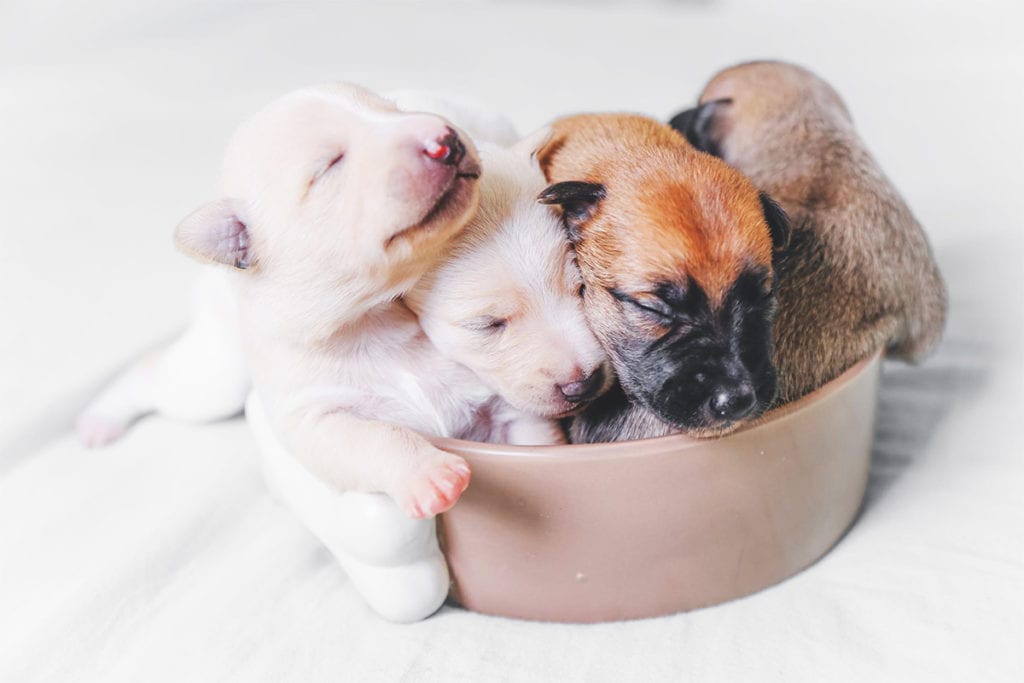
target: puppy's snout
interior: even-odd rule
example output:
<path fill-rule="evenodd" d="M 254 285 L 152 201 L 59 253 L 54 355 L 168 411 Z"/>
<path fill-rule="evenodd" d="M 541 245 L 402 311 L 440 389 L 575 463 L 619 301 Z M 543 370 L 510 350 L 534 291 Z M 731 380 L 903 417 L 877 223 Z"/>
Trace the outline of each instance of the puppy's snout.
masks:
<path fill-rule="evenodd" d="M 604 370 L 599 366 L 595 371 L 579 380 L 564 384 L 558 386 L 559 390 L 566 401 L 573 403 L 581 403 L 589 400 L 595 397 L 600 390 L 604 383 Z"/>
<path fill-rule="evenodd" d="M 429 140 L 423 145 L 423 153 L 432 160 L 445 165 L 458 166 L 466 155 L 466 148 L 456 132 L 450 128 L 446 128 L 446 133 L 438 138 Z"/>
<path fill-rule="evenodd" d="M 722 385 L 716 388 L 709 399 L 709 404 L 711 411 L 717 418 L 728 421 L 738 421 L 751 413 L 756 403 L 755 393 L 752 385 L 746 382 L 736 384 Z"/>

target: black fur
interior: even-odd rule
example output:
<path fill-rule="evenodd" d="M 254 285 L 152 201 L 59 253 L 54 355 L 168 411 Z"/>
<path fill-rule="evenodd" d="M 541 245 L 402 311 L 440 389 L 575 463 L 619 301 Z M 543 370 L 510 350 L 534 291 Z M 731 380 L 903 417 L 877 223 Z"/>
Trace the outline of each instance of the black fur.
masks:
<path fill-rule="evenodd" d="M 621 304 L 624 319 L 638 326 L 645 316 L 668 329 L 666 333 L 652 342 L 642 334 L 625 328 L 609 350 L 621 382 L 621 391 L 614 391 L 587 408 L 572 424 L 573 441 L 623 440 L 656 436 L 676 430 L 709 432 L 730 427 L 736 421 L 715 412 L 714 396 L 742 391 L 753 393 L 750 410 L 738 419 L 754 418 L 772 404 L 776 395 L 776 375 L 772 360 L 772 326 L 775 308 L 774 295 L 766 289 L 767 271 L 753 270 L 741 274 L 720 306 L 712 308 L 704 292 L 693 280 L 684 285 L 666 281 L 657 290 L 658 302 L 638 301 L 615 289 L 610 292 Z"/>
<path fill-rule="evenodd" d="M 785 211 L 766 193 L 762 191 L 760 195 L 760 199 L 768 226 L 775 251 L 782 251 L 789 245 L 791 233 L 790 221 Z"/>
<path fill-rule="evenodd" d="M 671 118 L 668 125 L 683 134 L 694 147 L 715 156 L 721 156 L 719 145 L 716 138 L 714 127 L 714 113 L 721 106 L 731 104 L 732 99 L 721 99 L 702 104 L 695 108 L 684 111 Z"/>

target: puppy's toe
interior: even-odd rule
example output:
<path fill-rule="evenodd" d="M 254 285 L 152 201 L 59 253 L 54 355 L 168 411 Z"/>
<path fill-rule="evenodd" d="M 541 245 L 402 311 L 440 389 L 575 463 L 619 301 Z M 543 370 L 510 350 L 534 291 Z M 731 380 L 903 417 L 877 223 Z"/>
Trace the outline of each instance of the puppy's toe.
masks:
<path fill-rule="evenodd" d="M 102 447 L 119 439 L 126 431 L 127 425 L 124 421 L 93 414 L 84 414 L 76 421 L 76 432 L 81 443 L 87 447 L 92 448 Z"/>
<path fill-rule="evenodd" d="M 405 512 L 414 518 L 427 518 L 441 513 L 451 508 L 468 486 L 470 479 L 470 469 L 463 459 L 456 456 L 450 458 L 419 471 L 411 477 L 403 493 L 396 499 Z"/>

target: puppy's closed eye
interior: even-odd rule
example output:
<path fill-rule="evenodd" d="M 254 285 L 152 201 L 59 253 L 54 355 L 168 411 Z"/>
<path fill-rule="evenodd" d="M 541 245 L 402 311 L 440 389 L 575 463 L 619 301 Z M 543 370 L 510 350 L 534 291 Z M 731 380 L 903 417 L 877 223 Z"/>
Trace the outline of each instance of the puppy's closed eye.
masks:
<path fill-rule="evenodd" d="M 509 319 L 494 316 L 484 315 L 468 319 L 462 322 L 461 326 L 465 329 L 476 332 L 491 334 L 495 334 L 505 330 Z"/>
<path fill-rule="evenodd" d="M 674 317 L 674 311 L 664 302 L 656 297 L 645 297 L 641 298 L 631 299 L 627 301 L 648 315 L 652 315 L 655 319 L 668 321 Z"/>
<path fill-rule="evenodd" d="M 338 153 L 333 157 L 322 167 L 314 175 L 310 181 L 310 186 L 318 181 L 345 158 L 345 154 L 343 151 Z"/>
<path fill-rule="evenodd" d="M 631 295 L 619 290 L 611 290 L 612 295 L 618 300 L 626 304 L 647 317 L 653 322 L 663 325 L 670 325 L 676 317 L 676 310 L 659 296 L 651 293 L 640 293 Z"/>

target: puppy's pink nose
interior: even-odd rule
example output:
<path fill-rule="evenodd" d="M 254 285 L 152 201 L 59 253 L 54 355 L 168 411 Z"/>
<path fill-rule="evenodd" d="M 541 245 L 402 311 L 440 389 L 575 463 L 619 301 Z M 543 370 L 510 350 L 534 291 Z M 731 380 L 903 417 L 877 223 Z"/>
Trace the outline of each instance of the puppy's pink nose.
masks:
<path fill-rule="evenodd" d="M 433 140 L 429 140 L 424 144 L 423 151 L 424 155 L 433 160 L 446 165 L 457 166 L 462 160 L 466 153 L 466 149 L 459 137 L 451 128 L 447 128 L 445 135 Z"/>
<path fill-rule="evenodd" d="M 598 367 L 593 373 L 579 380 L 564 384 L 558 386 L 559 390 L 566 401 L 573 403 L 582 403 L 595 397 L 602 387 L 604 383 L 604 373 L 602 368 Z"/>
<path fill-rule="evenodd" d="M 446 158 L 449 154 L 450 150 L 448 146 L 434 142 L 430 142 L 425 148 L 425 152 L 430 159 L 440 160 Z"/>

